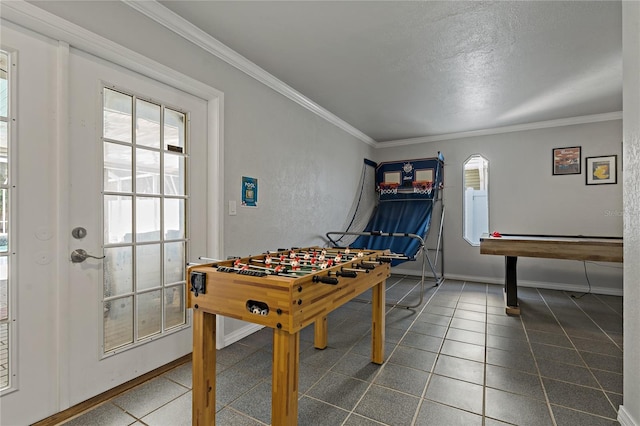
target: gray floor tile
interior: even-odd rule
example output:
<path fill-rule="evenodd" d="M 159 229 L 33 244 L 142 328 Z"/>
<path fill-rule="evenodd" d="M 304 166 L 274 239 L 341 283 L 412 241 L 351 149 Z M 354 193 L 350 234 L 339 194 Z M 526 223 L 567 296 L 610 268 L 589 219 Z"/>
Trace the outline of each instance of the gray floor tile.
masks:
<path fill-rule="evenodd" d="M 248 356 L 250 354 L 258 350 L 258 348 L 254 346 L 249 346 L 243 343 L 244 341 L 237 344 L 233 344 L 221 349 L 216 351 L 216 362 L 227 366 L 231 366 L 237 363 Z"/>
<path fill-rule="evenodd" d="M 242 339 L 241 343 L 245 345 L 258 348 L 263 349 L 272 345 L 273 339 L 273 329 L 265 327 L 246 337 Z"/>
<path fill-rule="evenodd" d="M 509 423 L 508 423 L 500 421 L 496 419 L 488 418 L 490 417 L 485 417 L 485 421 L 484 426 L 508 426 L 513 424 Z"/>
<path fill-rule="evenodd" d="M 415 397 L 389 389 L 373 385 L 366 393 L 354 411 L 358 414 L 370 418 L 388 425 L 396 425 L 400 426 L 410 424 L 417 409 L 419 401 L 419 397 Z"/>
<path fill-rule="evenodd" d="M 443 339 L 439 337 L 436 337 L 413 332 L 409 331 L 400 342 L 400 345 L 413 347 L 434 352 L 438 352 L 442 343 Z"/>
<path fill-rule="evenodd" d="M 387 363 L 382 368 L 379 375 L 374 379 L 374 384 L 393 389 L 416 396 L 422 396 L 429 374 L 427 372 L 403 366 L 397 364 Z"/>
<path fill-rule="evenodd" d="M 486 386 L 497 389 L 541 400 L 545 400 L 541 381 L 538 375 L 526 373 L 521 371 L 490 365 L 486 365 Z"/>
<path fill-rule="evenodd" d="M 376 421 L 372 419 L 353 413 L 352 412 L 343 424 L 343 426 L 379 426 L 384 424 Z"/>
<path fill-rule="evenodd" d="M 604 355 L 622 357 L 623 353 L 621 348 L 616 344 L 610 340 L 602 340 L 586 339 L 577 337 L 573 337 L 571 340 L 572 342 L 579 351 L 586 351 L 600 354 Z"/>
<path fill-rule="evenodd" d="M 306 395 L 344 409 L 348 410 L 352 410 L 369 386 L 369 383 L 364 381 L 355 379 L 338 373 L 329 372 L 324 377 L 306 392 Z"/>
<path fill-rule="evenodd" d="M 482 426 L 482 416 L 473 413 L 426 400 L 421 405 L 415 424 L 417 426 L 444 425 L 451 426 L 474 426 L 472 425 Z"/>
<path fill-rule="evenodd" d="M 552 424 L 551 418 L 547 404 L 543 401 L 491 388 L 486 388 L 486 416 L 493 418 L 509 423 L 525 426 L 532 425 L 530 426 L 548 425 Z"/>
<path fill-rule="evenodd" d="M 177 383 L 190 389 L 191 389 L 192 385 L 192 362 L 188 362 L 169 371 L 162 376 Z"/>
<path fill-rule="evenodd" d="M 327 349 L 322 350 L 311 348 L 300 352 L 300 362 L 315 368 L 328 369 L 334 365 L 345 355 L 346 351 L 329 347 L 325 348 Z M 269 358 L 269 367 L 271 363 L 271 358 Z"/>
<path fill-rule="evenodd" d="M 385 333 L 385 339 L 386 345 L 390 346 L 391 347 L 395 346 L 404 336 L 406 332 L 405 330 L 390 328 L 386 328 Z"/>
<path fill-rule="evenodd" d="M 192 422 L 192 393 L 188 392 L 156 410 L 140 419 L 149 426 L 191 426 Z"/>
<path fill-rule="evenodd" d="M 534 343 L 539 343 L 569 348 L 573 348 L 572 342 L 564 334 L 552 333 L 545 332 L 543 331 L 531 330 L 526 332 L 530 341 Z"/>
<path fill-rule="evenodd" d="M 413 324 L 409 330 L 414 333 L 418 333 L 440 338 L 443 338 L 447 332 L 448 328 L 445 326 L 424 322 L 417 322 Z"/>
<path fill-rule="evenodd" d="M 369 381 L 373 380 L 375 376 L 379 373 L 381 366 L 371 362 L 370 356 L 365 356 L 351 352 L 343 357 L 339 362 L 330 369 L 332 371 L 355 378 L 360 380 Z"/>
<path fill-rule="evenodd" d="M 452 307 L 447 307 L 429 304 L 425 309 L 424 312 L 432 314 L 447 316 L 453 316 L 455 309 Z"/>
<path fill-rule="evenodd" d="M 530 373 L 537 374 L 537 368 L 533 356 L 529 353 L 512 352 L 494 348 L 487 348 L 487 364 L 495 365 L 518 370 Z"/>
<path fill-rule="evenodd" d="M 453 316 L 454 319 L 458 318 L 459 319 L 463 319 L 481 322 L 486 322 L 486 318 L 487 314 L 482 312 L 478 312 L 465 310 L 456 310 Z"/>
<path fill-rule="evenodd" d="M 450 340 L 445 339 L 444 343 L 442 347 L 441 353 L 448 355 L 480 362 L 484 362 L 485 358 L 485 347 L 483 346 Z"/>
<path fill-rule="evenodd" d="M 434 372 L 439 375 L 470 382 L 481 385 L 484 385 L 484 375 L 485 365 L 486 364 L 461 358 L 444 355 L 440 355 L 437 360 Z"/>
<path fill-rule="evenodd" d="M 461 301 L 463 300 L 463 299 L 457 304 L 456 309 L 460 310 L 464 310 L 476 312 L 485 313 L 487 312 L 486 303 L 486 301 L 483 296 L 481 304 L 470 303 Z"/>
<path fill-rule="evenodd" d="M 442 315 L 434 314 L 427 311 L 421 313 L 417 318 L 417 322 L 426 322 L 438 325 L 448 326 L 451 321 L 451 316 Z"/>
<path fill-rule="evenodd" d="M 549 360 L 556 361 L 568 364 L 583 366 L 585 365 L 582 359 L 576 350 L 572 348 L 567 348 L 537 343 L 531 343 L 531 347 L 536 360 L 544 359 Z"/>
<path fill-rule="evenodd" d="M 600 417 L 558 406 L 552 405 L 552 409 L 557 426 L 573 426 L 577 425 L 584 426 L 614 426 L 619 424 L 616 420 Z"/>
<path fill-rule="evenodd" d="M 485 332 L 486 324 L 484 321 L 476 321 L 459 318 L 456 317 L 452 319 L 450 327 L 454 328 L 476 332 L 483 333 Z"/>
<path fill-rule="evenodd" d="M 261 378 L 266 378 L 271 376 L 272 354 L 261 350 L 253 352 L 246 357 L 235 364 L 224 372 L 231 371 L 236 371 L 244 375 L 252 377 L 252 380 L 257 380 Z"/>
<path fill-rule="evenodd" d="M 298 413 L 298 425 L 303 426 L 332 426 L 339 425 L 346 419 L 349 414 L 349 412 L 317 400 L 304 396 L 299 400 Z"/>
<path fill-rule="evenodd" d="M 103 426 L 124 426 L 132 424 L 136 419 L 118 407 L 111 403 L 107 402 L 94 408 L 87 412 L 64 423 L 65 426 L 84 426 L 88 425 Z"/>
<path fill-rule="evenodd" d="M 430 380 L 425 397 L 426 399 L 482 415 L 483 411 L 483 387 L 475 384 L 437 375 L 433 375 Z"/>
<path fill-rule="evenodd" d="M 490 335 L 503 337 L 520 340 L 526 340 L 527 336 L 524 331 L 523 327 L 506 326 L 497 324 L 487 324 L 487 334 Z"/>
<path fill-rule="evenodd" d="M 486 336 L 484 332 L 482 333 L 460 329 L 450 328 L 446 335 L 446 339 L 483 346 L 485 345 Z"/>
<path fill-rule="evenodd" d="M 234 369 L 228 369 L 219 374 L 216 375 L 216 405 L 217 409 L 220 409 L 234 400 L 260 383 L 268 380 L 268 377 L 256 377 L 249 374 L 245 374 L 242 370 Z"/>
<path fill-rule="evenodd" d="M 344 333 L 340 331 L 334 330 L 329 330 L 327 338 L 327 343 L 328 347 L 336 349 L 345 350 L 345 351 L 349 349 L 357 343 L 362 337 L 351 334 Z M 386 330 L 388 335 L 390 330 Z"/>
<path fill-rule="evenodd" d="M 617 406 L 615 410 L 602 390 L 567 383 L 545 378 L 543 378 L 543 383 L 549 399 L 549 403 L 601 416 L 611 418 L 616 418 Z"/>
<path fill-rule="evenodd" d="M 541 376 L 571 383 L 578 384 L 583 386 L 598 387 L 598 384 L 588 368 L 575 365 L 566 364 L 544 359 L 538 360 L 538 365 Z"/>
<path fill-rule="evenodd" d="M 550 402 L 557 425 L 616 425 L 617 408 L 622 402 L 622 297 L 587 295 L 580 299 L 572 299 L 569 293 L 528 288 L 519 289 L 522 315 L 518 317 L 504 314 L 503 286 L 447 281 L 438 287 L 426 288 L 425 305 L 413 310 L 388 307 L 386 317 L 385 353 L 389 356 L 384 365 L 371 363 L 371 304 L 351 302 L 329 314 L 329 347 L 323 351 L 313 348 L 314 329 L 311 325 L 302 330 L 299 376 L 299 425 L 468 425 L 503 426 L 509 424 L 553 425 L 546 397 Z M 271 393 L 272 329 L 265 328 L 218 352 L 216 391 L 217 424 L 246 426 L 269 425 L 271 420 Z M 71 425 L 105 425 L 146 424 L 152 426 L 190 424 L 191 402 L 191 362 L 174 369 L 67 423 Z M 419 298 L 415 277 L 393 277 L 387 282 L 388 298 Z M 371 291 L 362 296 L 370 299 Z"/>
<path fill-rule="evenodd" d="M 406 366 L 425 371 L 432 371 L 437 355 L 437 353 L 427 351 L 407 346 L 398 346 L 394 351 L 388 361 L 390 363 Z"/>
<path fill-rule="evenodd" d="M 272 388 L 270 383 L 262 382 L 262 383 L 243 394 L 232 402 L 230 406 L 241 413 L 245 413 L 252 418 L 264 423 L 269 424 L 271 423 L 271 394 Z"/>
<path fill-rule="evenodd" d="M 591 372 L 596 378 L 601 387 L 606 391 L 611 392 L 622 394 L 623 392 L 623 376 L 622 374 L 599 370 L 592 369 Z"/>
<path fill-rule="evenodd" d="M 604 355 L 585 351 L 580 351 L 580 354 L 586 363 L 590 368 L 608 371 L 621 374 L 623 373 L 623 360 L 621 357 Z"/>
<path fill-rule="evenodd" d="M 517 316 L 511 316 L 503 314 L 487 314 L 486 319 L 487 324 L 493 324 L 512 327 L 520 329 L 522 326 L 521 319 Z"/>
<path fill-rule="evenodd" d="M 487 347 L 497 348 L 500 349 L 517 352 L 529 352 L 530 350 L 529 342 L 525 340 L 505 337 L 493 335 L 487 335 Z"/>
<path fill-rule="evenodd" d="M 224 425 L 243 426 L 258 426 L 266 424 L 261 422 L 260 422 L 245 415 L 228 407 L 216 412 L 216 424 Z"/>
<path fill-rule="evenodd" d="M 162 377 L 157 377 L 113 399 L 112 402 L 135 417 L 140 418 L 189 391 L 190 390 L 186 388 Z"/>

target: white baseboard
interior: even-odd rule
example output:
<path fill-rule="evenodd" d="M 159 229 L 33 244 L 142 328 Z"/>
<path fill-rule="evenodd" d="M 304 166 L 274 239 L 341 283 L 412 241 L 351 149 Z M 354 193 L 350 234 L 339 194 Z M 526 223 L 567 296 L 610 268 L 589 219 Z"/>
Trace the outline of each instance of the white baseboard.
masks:
<path fill-rule="evenodd" d="M 582 285 L 524 280 L 518 280 L 518 286 L 523 287 L 540 288 L 545 289 L 574 292 L 585 292 L 590 289 Z M 484 277 L 444 273 L 445 280 L 452 280 L 473 282 L 504 285 L 504 278 Z M 591 293 L 604 295 L 623 296 L 623 288 L 617 288 L 603 287 L 591 286 Z M 392 271 L 393 274 L 402 275 L 419 276 L 419 273 L 414 270 L 398 268 L 394 268 Z M 425 280 L 429 281 L 433 281 L 433 277 L 431 273 L 425 274 Z"/>
<path fill-rule="evenodd" d="M 618 415 L 617 419 L 621 426 L 640 426 L 637 422 L 634 421 L 634 420 L 625 408 L 623 404 L 619 408 Z"/>
<path fill-rule="evenodd" d="M 579 285 L 564 283 L 547 282 L 524 280 L 518 280 L 518 287 L 524 287 L 539 288 L 546 289 L 573 292 L 585 292 L 590 290 L 585 285 Z M 504 278 L 493 278 L 470 276 L 449 274 L 445 274 L 445 279 L 468 281 L 504 285 Z M 623 288 L 618 288 L 591 286 L 590 292 L 595 294 L 619 296 L 623 296 Z"/>
<path fill-rule="evenodd" d="M 221 349 L 234 343 L 258 331 L 264 327 L 264 326 L 258 324 L 248 323 L 246 325 L 224 336 L 222 340 L 222 347 L 218 347 L 217 349 Z"/>

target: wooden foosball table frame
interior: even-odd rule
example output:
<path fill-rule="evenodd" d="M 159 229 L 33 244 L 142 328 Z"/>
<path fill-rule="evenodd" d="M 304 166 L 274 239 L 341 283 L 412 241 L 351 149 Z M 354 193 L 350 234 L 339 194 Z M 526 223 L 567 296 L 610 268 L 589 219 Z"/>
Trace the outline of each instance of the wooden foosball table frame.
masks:
<path fill-rule="evenodd" d="M 192 424 L 203 426 L 215 425 L 216 403 L 216 315 L 221 315 L 273 328 L 272 391 L 272 425 L 296 425 L 298 413 L 298 391 L 300 330 L 314 323 L 314 345 L 318 350 L 327 348 L 327 317 L 329 313 L 372 288 L 372 314 L 371 361 L 381 365 L 384 361 L 385 317 L 385 283 L 390 274 L 390 253 L 371 250 L 344 256 L 339 262 L 325 269 L 313 270 L 303 265 L 299 270 L 284 269 L 277 272 L 265 265 L 266 255 L 255 256 L 188 267 L 187 273 L 188 307 L 193 309 L 193 351 Z M 301 252 L 319 251 L 323 249 L 313 247 L 295 250 Z M 286 255 L 288 251 L 269 254 L 276 257 Z M 328 255 L 336 257 L 337 249 Z"/>

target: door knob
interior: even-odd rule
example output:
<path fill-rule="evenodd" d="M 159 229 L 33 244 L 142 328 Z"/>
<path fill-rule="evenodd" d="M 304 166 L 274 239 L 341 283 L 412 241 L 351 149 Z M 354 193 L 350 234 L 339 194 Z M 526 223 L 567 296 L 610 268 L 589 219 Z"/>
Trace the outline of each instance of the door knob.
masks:
<path fill-rule="evenodd" d="M 82 249 L 75 249 L 71 254 L 71 261 L 74 263 L 79 263 L 83 262 L 88 258 L 101 259 L 105 259 L 105 255 L 100 257 L 89 254 L 86 250 Z"/>

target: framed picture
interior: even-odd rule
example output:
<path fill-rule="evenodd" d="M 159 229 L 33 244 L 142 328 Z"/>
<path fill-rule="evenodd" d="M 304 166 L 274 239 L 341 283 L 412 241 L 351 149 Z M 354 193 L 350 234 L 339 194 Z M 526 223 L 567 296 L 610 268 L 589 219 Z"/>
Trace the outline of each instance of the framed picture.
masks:
<path fill-rule="evenodd" d="M 617 184 L 617 155 L 609 155 L 611 156 L 589 157 L 586 158 L 586 185 L 611 184 Z"/>
<path fill-rule="evenodd" d="M 581 147 L 567 147 L 565 148 L 554 148 L 552 153 L 553 163 L 553 175 L 560 175 L 581 174 Z"/>

